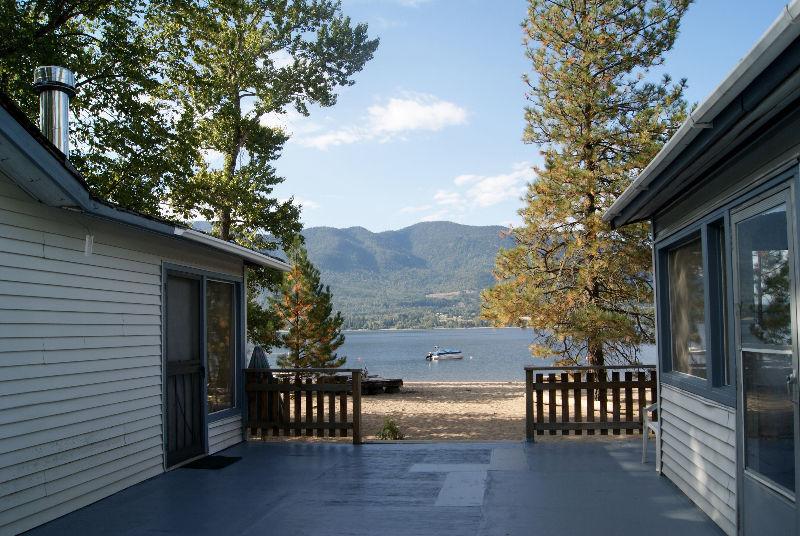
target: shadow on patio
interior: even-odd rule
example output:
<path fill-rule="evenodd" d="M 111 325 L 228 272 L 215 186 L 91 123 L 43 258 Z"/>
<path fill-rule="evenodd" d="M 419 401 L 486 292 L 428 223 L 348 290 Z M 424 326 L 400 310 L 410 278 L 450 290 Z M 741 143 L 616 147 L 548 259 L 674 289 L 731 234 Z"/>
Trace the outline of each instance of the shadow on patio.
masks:
<path fill-rule="evenodd" d="M 266 534 L 321 535 L 325 534 L 448 535 L 582 534 L 717 535 L 720 530 L 665 478 L 658 477 L 651 464 L 640 465 L 640 442 L 623 440 L 606 442 L 564 441 L 548 443 L 424 443 L 348 445 L 344 444 L 242 443 L 222 453 L 244 458 L 221 470 L 176 469 L 29 532 L 34 535 L 62 534 Z"/>

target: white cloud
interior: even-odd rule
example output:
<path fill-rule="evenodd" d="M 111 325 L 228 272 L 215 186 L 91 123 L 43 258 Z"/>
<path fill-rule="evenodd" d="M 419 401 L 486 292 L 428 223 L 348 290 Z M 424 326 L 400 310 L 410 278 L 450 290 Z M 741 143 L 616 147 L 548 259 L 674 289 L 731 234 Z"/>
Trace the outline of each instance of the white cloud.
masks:
<path fill-rule="evenodd" d="M 408 98 L 392 98 L 383 106 L 379 105 L 371 106 L 368 110 L 372 130 L 377 133 L 394 133 L 417 130 L 438 131 L 448 126 L 465 124 L 467 117 L 466 110 L 453 103 L 441 100 L 430 95 L 415 95 Z"/>
<path fill-rule="evenodd" d="M 323 126 L 298 112 L 294 108 L 290 108 L 285 112 L 281 114 L 272 112 L 262 115 L 259 120 L 261 125 L 276 128 L 281 128 L 285 132 L 291 136 L 301 136 L 321 131 Z"/>
<path fill-rule="evenodd" d="M 440 209 L 424 216 L 419 219 L 419 221 L 452 221 L 459 222 L 463 221 L 463 213 L 450 210 L 446 209 Z"/>
<path fill-rule="evenodd" d="M 533 172 L 530 163 L 516 163 L 511 172 L 492 176 L 480 176 L 473 180 L 465 195 L 471 202 L 480 207 L 486 207 L 498 204 L 506 200 L 517 199 L 525 192 L 527 185 L 533 178 Z"/>
<path fill-rule="evenodd" d="M 463 197 L 459 193 L 450 191 L 442 190 L 438 190 L 434 195 L 434 200 L 437 205 L 461 206 L 465 203 Z"/>
<path fill-rule="evenodd" d="M 423 212 L 432 209 L 434 205 L 428 204 L 416 206 L 407 206 L 400 209 L 400 213 L 412 213 Z"/>
<path fill-rule="evenodd" d="M 293 196 L 293 204 L 302 206 L 302 210 L 315 210 L 321 207 L 318 202 L 303 197 Z M 289 198 L 279 198 L 278 201 L 282 203 L 289 201 Z"/>
<path fill-rule="evenodd" d="M 384 143 L 400 138 L 405 134 L 417 131 L 435 132 L 450 126 L 466 124 L 468 112 L 458 105 L 427 94 L 409 93 L 369 107 L 366 115 L 359 124 L 348 126 L 313 136 L 298 137 L 296 141 L 305 146 L 324 150 L 335 146 L 375 140 Z"/>
<path fill-rule="evenodd" d="M 513 165 L 509 172 L 493 175 L 466 174 L 457 176 L 453 180 L 456 189 L 440 189 L 435 192 L 432 199 L 433 203 L 416 207 L 407 207 L 400 212 L 422 212 L 431 211 L 421 217 L 420 221 L 448 220 L 453 221 L 463 221 L 468 214 L 470 210 L 481 209 L 498 204 L 505 201 L 518 199 L 524 194 L 528 183 L 535 177 L 530 162 L 521 162 Z"/>
<path fill-rule="evenodd" d="M 465 174 L 464 175 L 460 175 L 454 178 L 453 183 L 458 186 L 462 186 L 476 181 L 481 179 L 481 175 Z"/>
<path fill-rule="evenodd" d="M 430 2 L 432 0 L 395 0 L 399 5 L 406 7 L 418 7 L 423 4 Z"/>
<path fill-rule="evenodd" d="M 308 210 L 315 210 L 321 207 L 318 202 L 305 198 L 295 197 L 295 203 L 301 205 L 303 209 Z"/>

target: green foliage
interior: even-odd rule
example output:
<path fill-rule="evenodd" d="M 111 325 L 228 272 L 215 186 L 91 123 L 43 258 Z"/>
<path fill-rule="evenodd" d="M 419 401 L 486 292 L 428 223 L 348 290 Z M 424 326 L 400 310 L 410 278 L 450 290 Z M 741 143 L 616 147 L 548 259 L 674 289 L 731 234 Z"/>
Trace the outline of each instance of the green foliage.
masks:
<path fill-rule="evenodd" d="M 479 318 L 479 290 L 491 284 L 493 259 L 501 245 L 511 245 L 500 226 L 469 226 L 446 222 L 425 222 L 400 230 L 374 233 L 359 227 L 340 229 L 322 227 L 307 229 L 303 232 L 310 259 L 321 269 L 323 281 L 333 289 L 335 307 L 344 314 L 346 329 L 426 328 L 441 327 L 470 327 L 485 325 Z"/>
<path fill-rule="evenodd" d="M 524 29 L 534 76 L 526 76 L 531 104 L 525 111 L 526 127 L 524 140 L 541 146 L 545 162 L 527 191 L 525 207 L 519 211 L 524 223 L 512 233 L 516 244 L 498 254 L 495 267 L 496 285 L 482 294 L 482 316 L 496 325 L 520 325 L 534 328 L 540 337 L 531 349 L 534 356 L 558 356 L 562 361 L 576 363 L 586 358 L 591 364 L 637 360 L 639 345 L 654 340 L 652 302 L 650 238 L 644 223 L 614 230 L 601 220 L 603 214 L 687 117 L 683 95 L 685 80 L 674 84 L 667 75 L 657 82 L 646 82 L 650 69 L 663 63 L 662 55 L 672 47 L 689 0 L 595 0 L 560 2 L 552 0 L 531 0 Z"/>
<path fill-rule="evenodd" d="M 160 204 L 171 186 L 185 179 L 190 173 L 194 150 L 180 134 L 180 119 L 173 114 L 169 104 L 157 99 L 163 68 L 151 30 L 142 23 L 149 4 L 144 0 L 78 0 L 67 2 L 19 0 L 0 2 L 0 90 L 10 95 L 33 120 L 38 116 L 38 98 L 32 87 L 33 69 L 39 65 L 65 65 L 75 72 L 78 92 L 72 102 L 71 161 L 85 177 L 93 193 L 101 198 L 150 215 L 160 215 Z"/>
<path fill-rule="evenodd" d="M 277 326 L 287 331 L 278 335 L 278 340 L 289 352 L 278 358 L 277 362 L 280 367 L 293 368 L 336 368 L 344 364 L 346 357 L 336 355 L 336 350 L 345 342 L 341 330 L 343 319 L 340 312 L 333 314 L 332 296 L 329 287 L 324 287 L 320 281 L 320 272 L 308 259 L 305 248 L 297 241 L 288 252 L 292 267 L 291 271 L 285 274 L 278 295 L 271 298 Z"/>
<path fill-rule="evenodd" d="M 187 220 L 197 214 L 214 223 L 215 233 L 225 240 L 234 239 L 252 247 L 274 249 L 277 244 L 264 237 L 275 236 L 282 244 L 290 244 L 300 231 L 299 208 L 291 200 L 279 201 L 272 194 L 274 186 L 282 182 L 271 162 L 278 158 L 288 137 L 281 129 L 269 126 L 266 119 L 270 114 L 284 114 L 290 106 L 307 116 L 309 103 L 328 107 L 336 103 L 336 88 L 353 84 L 353 77 L 374 54 L 378 41 L 368 39 L 366 24 L 354 24 L 341 13 L 339 3 L 331 0 L 164 0 L 155 4 L 151 19 L 161 25 L 160 38 L 166 44 L 167 68 L 165 86 L 170 99 L 178 102 L 183 114 L 192 117 L 191 131 L 187 134 L 204 155 L 217 155 L 222 162 L 210 164 L 201 159 L 193 176 L 171 192 L 171 207 Z"/>
<path fill-rule="evenodd" d="M 405 437 L 394 420 L 385 417 L 382 428 L 377 432 L 376 437 L 381 440 L 403 440 Z"/>
<path fill-rule="evenodd" d="M 170 207 L 185 220 L 199 215 L 213 223 L 213 232 L 219 237 L 261 250 L 274 250 L 279 244 L 290 245 L 301 232 L 300 207 L 291 200 L 278 200 L 272 190 L 283 181 L 273 166 L 289 136 L 282 129 L 269 126 L 268 117 L 286 113 L 290 107 L 307 116 L 309 105 L 332 106 L 336 101 L 336 89 L 354 84 L 353 76 L 370 60 L 379 42 L 368 38 L 366 24 L 354 24 L 341 11 L 339 3 L 331 0 L 164 0 L 153 2 L 149 20 L 159 28 L 158 37 L 165 47 L 166 64 L 164 97 L 175 103 L 189 124 L 183 134 L 201 153 L 190 179 L 174 186 L 170 192 Z M 276 321 L 256 298 L 265 290 L 274 290 L 266 269 L 250 269 L 249 336 L 271 347 L 276 341 L 268 335 Z M 215 155 L 219 162 L 204 158 Z"/>

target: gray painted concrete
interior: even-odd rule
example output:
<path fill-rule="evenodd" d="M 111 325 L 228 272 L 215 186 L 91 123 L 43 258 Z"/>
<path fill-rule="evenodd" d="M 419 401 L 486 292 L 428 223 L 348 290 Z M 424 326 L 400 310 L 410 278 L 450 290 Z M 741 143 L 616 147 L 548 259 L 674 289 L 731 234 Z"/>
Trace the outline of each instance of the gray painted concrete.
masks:
<path fill-rule="evenodd" d="M 655 473 L 652 463 L 642 466 L 639 441 L 560 441 L 547 443 L 442 443 L 370 444 L 356 447 L 344 444 L 260 443 L 239 444 L 222 453 L 245 458 L 220 471 L 179 469 L 146 481 L 32 531 L 31 535 L 98 534 L 136 535 L 140 534 L 327 535 L 514 535 L 631 534 L 696 536 L 721 534 L 716 525 L 687 499 L 671 482 Z"/>

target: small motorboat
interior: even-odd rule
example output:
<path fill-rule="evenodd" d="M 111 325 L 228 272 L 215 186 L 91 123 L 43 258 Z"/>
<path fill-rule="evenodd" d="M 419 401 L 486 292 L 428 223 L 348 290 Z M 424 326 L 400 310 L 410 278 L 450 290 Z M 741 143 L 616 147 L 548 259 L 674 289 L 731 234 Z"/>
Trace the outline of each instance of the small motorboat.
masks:
<path fill-rule="evenodd" d="M 435 360 L 458 360 L 463 359 L 463 355 L 460 350 L 450 349 L 441 349 L 437 346 L 434 346 L 433 350 L 426 355 L 426 360 L 432 361 Z"/>

